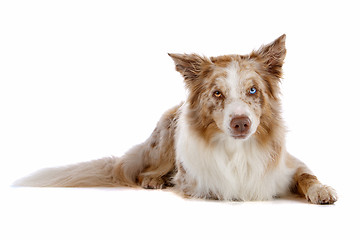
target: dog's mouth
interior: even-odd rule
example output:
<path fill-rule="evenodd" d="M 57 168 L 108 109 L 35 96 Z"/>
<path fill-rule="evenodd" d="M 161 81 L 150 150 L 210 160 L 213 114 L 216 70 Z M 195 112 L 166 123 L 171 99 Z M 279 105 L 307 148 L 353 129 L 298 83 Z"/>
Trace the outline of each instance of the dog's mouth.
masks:
<path fill-rule="evenodd" d="M 231 138 L 232 137 L 235 139 L 246 139 L 248 136 L 248 134 L 231 134 Z"/>

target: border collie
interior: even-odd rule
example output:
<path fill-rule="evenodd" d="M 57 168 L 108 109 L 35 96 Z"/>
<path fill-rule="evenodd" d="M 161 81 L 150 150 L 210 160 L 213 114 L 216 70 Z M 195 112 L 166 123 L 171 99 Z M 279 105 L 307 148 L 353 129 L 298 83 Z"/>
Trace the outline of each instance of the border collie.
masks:
<path fill-rule="evenodd" d="M 337 199 L 336 193 L 331 187 L 321 184 L 313 173 L 308 169 L 306 165 L 288 153 L 285 146 L 285 129 L 281 111 L 279 82 L 282 76 L 282 66 L 286 54 L 285 41 L 286 36 L 283 35 L 271 43 L 263 46 L 247 55 L 228 55 L 208 58 L 195 54 L 169 54 L 175 63 L 176 70 L 183 76 L 186 87 L 189 93 L 185 102 L 172 108 L 164 113 L 150 137 L 144 142 L 132 148 L 122 157 L 113 157 L 57 168 L 45 169 L 16 182 L 16 186 L 62 187 L 123 186 L 153 189 L 171 188 L 184 196 L 232 201 L 267 200 L 294 192 L 306 198 L 309 202 L 317 204 L 333 204 Z"/>

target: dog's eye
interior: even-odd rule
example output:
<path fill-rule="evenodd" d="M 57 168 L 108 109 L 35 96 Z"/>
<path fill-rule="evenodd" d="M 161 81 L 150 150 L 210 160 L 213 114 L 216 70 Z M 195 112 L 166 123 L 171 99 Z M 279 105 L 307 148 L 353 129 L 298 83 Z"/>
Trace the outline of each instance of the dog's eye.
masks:
<path fill-rule="evenodd" d="M 255 94 L 257 91 L 258 90 L 254 87 L 252 87 L 249 91 L 250 94 Z"/>
<path fill-rule="evenodd" d="M 220 98 L 224 95 L 219 91 L 214 91 L 213 96 L 217 98 Z"/>

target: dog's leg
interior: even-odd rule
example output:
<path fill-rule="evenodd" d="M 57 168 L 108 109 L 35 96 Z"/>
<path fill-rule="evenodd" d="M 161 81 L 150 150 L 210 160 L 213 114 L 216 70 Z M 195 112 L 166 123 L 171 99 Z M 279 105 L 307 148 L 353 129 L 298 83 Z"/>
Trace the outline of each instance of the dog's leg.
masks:
<path fill-rule="evenodd" d="M 288 154 L 288 165 L 295 168 L 295 173 L 293 176 L 293 190 L 297 193 L 303 196 L 310 202 L 316 204 L 332 204 L 337 201 L 337 196 L 336 191 L 332 188 L 321 183 L 314 174 L 312 174 L 305 164 Z"/>
<path fill-rule="evenodd" d="M 157 126 L 148 140 L 144 144 L 145 146 L 143 155 L 144 161 L 144 167 L 137 177 L 137 183 L 144 188 L 151 189 L 161 189 L 171 185 L 171 180 L 175 170 L 175 159 L 174 138 L 178 115 L 178 110 L 181 105 L 178 105 L 164 113 Z"/>
<path fill-rule="evenodd" d="M 156 167 L 152 166 L 151 168 L 146 169 L 141 173 L 139 175 L 137 179 L 138 182 L 141 187 L 148 189 L 162 189 L 173 185 L 172 184 L 171 182 L 174 170 L 174 164 L 171 162 L 164 162 L 163 160 L 162 164 Z"/>

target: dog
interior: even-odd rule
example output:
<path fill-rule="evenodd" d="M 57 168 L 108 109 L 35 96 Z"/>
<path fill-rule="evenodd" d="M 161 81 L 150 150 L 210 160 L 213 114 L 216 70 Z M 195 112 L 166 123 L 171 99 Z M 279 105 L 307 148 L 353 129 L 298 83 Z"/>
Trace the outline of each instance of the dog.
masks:
<path fill-rule="evenodd" d="M 332 204 L 337 201 L 337 195 L 334 189 L 321 183 L 306 165 L 288 153 L 285 146 L 285 128 L 281 113 L 281 106 L 279 97 L 283 63 L 286 53 L 284 34 L 270 44 L 264 45 L 247 55 L 227 55 L 209 58 L 194 54 L 169 54 L 175 64 L 176 69 L 183 77 L 188 94 L 187 99 L 164 113 L 150 137 L 144 142 L 133 147 L 123 157 L 110 157 L 63 167 L 42 170 L 16 182 L 15 186 L 61 187 L 102 187 L 115 186 L 138 187 L 149 189 L 170 188 L 186 197 L 235 201 L 268 200 L 286 195 L 292 192 L 298 194 L 314 204 Z"/>

